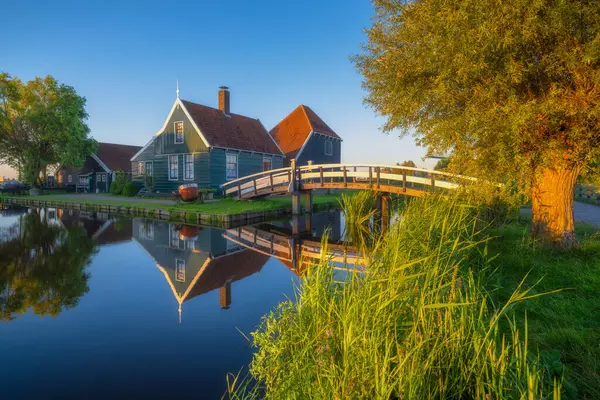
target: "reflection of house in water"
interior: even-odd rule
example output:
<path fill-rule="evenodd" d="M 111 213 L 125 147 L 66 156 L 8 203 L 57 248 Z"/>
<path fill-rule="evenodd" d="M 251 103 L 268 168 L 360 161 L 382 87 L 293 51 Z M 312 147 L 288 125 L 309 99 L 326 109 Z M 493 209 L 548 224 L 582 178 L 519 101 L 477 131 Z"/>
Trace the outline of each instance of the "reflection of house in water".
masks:
<path fill-rule="evenodd" d="M 55 211 L 58 219 L 67 229 L 76 228 L 83 228 L 87 233 L 90 238 L 95 240 L 98 245 L 114 244 L 131 240 L 132 236 L 132 222 L 128 219 L 122 219 L 111 217 L 108 213 L 97 212 L 77 211 L 64 209 L 59 209 Z"/>
<path fill-rule="evenodd" d="M 181 306 L 185 302 L 216 289 L 220 289 L 220 302 L 222 308 L 228 308 L 231 303 L 231 283 L 243 279 L 261 270 L 269 257 L 243 249 L 234 243 L 225 239 L 222 230 L 211 228 L 203 228 L 138 218 L 133 220 L 133 237 L 155 261 L 157 267 L 164 275 L 179 305 L 179 311 L 181 316 Z"/>

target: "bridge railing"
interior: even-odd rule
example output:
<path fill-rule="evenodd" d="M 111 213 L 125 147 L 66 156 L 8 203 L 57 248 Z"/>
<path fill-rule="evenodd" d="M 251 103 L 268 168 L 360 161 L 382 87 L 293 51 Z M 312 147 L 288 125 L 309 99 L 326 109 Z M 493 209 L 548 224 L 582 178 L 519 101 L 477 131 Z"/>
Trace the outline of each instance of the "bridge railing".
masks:
<path fill-rule="evenodd" d="M 402 192 L 419 191 L 434 191 L 439 188 L 444 189 L 456 189 L 466 184 L 474 182 L 476 178 L 452 174 L 446 172 L 417 168 L 392 165 L 368 164 L 321 164 L 298 167 L 293 174 L 291 167 L 267 171 L 247 176 L 225 183 L 221 187 L 225 196 L 234 195 L 241 197 L 249 197 L 286 192 L 291 184 L 292 176 L 296 177 L 295 186 L 290 189 L 344 188 L 381 190 L 386 191 Z"/>

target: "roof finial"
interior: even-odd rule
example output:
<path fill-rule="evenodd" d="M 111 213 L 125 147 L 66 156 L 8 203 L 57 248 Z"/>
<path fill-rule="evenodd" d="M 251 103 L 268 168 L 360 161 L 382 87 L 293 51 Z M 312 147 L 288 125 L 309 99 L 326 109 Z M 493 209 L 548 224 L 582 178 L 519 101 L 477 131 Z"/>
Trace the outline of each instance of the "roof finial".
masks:
<path fill-rule="evenodd" d="M 177 80 L 176 93 L 177 99 L 181 98 L 180 97 L 179 82 L 178 78 Z"/>

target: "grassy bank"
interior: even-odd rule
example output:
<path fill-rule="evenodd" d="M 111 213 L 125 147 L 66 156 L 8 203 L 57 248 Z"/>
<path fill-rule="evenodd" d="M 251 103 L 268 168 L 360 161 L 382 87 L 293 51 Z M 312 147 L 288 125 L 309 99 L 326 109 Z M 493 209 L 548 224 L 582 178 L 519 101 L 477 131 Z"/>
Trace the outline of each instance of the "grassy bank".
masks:
<path fill-rule="evenodd" d="M 519 222 L 489 232 L 495 239 L 490 242 L 489 255 L 495 258 L 494 263 L 498 268 L 486 285 L 497 303 L 503 303 L 523 279 L 528 275 L 524 286 L 534 293 L 550 292 L 559 289 L 566 289 L 558 293 L 533 299 L 515 308 L 516 318 L 522 328 L 526 314 L 529 327 L 529 339 L 531 350 L 539 350 L 545 365 L 550 373 L 559 376 L 564 372 L 565 380 L 563 386 L 567 398 L 600 399 L 600 236 L 596 228 L 583 224 L 575 224 L 582 247 L 566 254 L 535 243 L 527 234 L 529 219 L 522 217 Z"/>
<path fill-rule="evenodd" d="M 114 196 L 114 200 L 76 198 L 50 195 L 42 195 L 44 196 L 28 197 L 26 198 L 44 201 L 58 201 L 67 203 L 101 205 L 127 207 L 135 207 L 139 209 L 160 209 L 170 211 L 200 212 L 210 214 L 233 214 L 258 211 L 266 211 L 284 208 L 291 208 L 292 204 L 291 197 L 287 196 L 283 197 L 277 197 L 248 201 L 237 200 L 229 198 L 207 203 L 182 203 L 176 206 L 169 201 L 152 200 L 150 201 L 139 201 L 139 199 L 118 196 Z M 339 197 L 336 193 L 331 195 L 317 195 L 313 196 L 313 205 L 323 205 L 328 204 L 337 205 Z M 24 197 L 0 195 L 0 199 L 13 197 L 18 198 Z"/>
<path fill-rule="evenodd" d="M 250 370 L 251 378 L 230 377 L 230 398 L 417 399 L 428 398 L 485 399 L 558 398 L 559 385 L 536 354 L 528 352 L 526 327 L 519 329 L 519 323 L 514 323 L 511 309 L 534 294 L 517 285 L 502 303 L 493 302 L 485 284 L 494 275 L 487 244 L 487 237 L 476 208 L 453 201 L 431 198 L 411 201 L 402 212 L 401 223 L 395 224 L 386 235 L 374 241 L 370 249 L 372 260 L 365 273 L 354 273 L 341 282 L 326 258 L 308 272 L 298 289 L 295 301 L 285 301 L 265 317 L 259 329 L 251 335 L 256 351 Z"/>

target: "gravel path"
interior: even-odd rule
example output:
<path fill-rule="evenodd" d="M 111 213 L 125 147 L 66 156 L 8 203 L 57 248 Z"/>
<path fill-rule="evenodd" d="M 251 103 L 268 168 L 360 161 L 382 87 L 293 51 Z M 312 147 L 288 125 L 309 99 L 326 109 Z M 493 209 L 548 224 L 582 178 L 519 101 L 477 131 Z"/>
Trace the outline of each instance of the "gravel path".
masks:
<path fill-rule="evenodd" d="M 600 228 L 600 206 L 584 203 L 578 202 L 574 202 L 574 216 L 576 221 L 584 222 L 594 226 Z M 524 214 L 531 214 L 531 208 L 524 208 L 520 210 Z"/>

